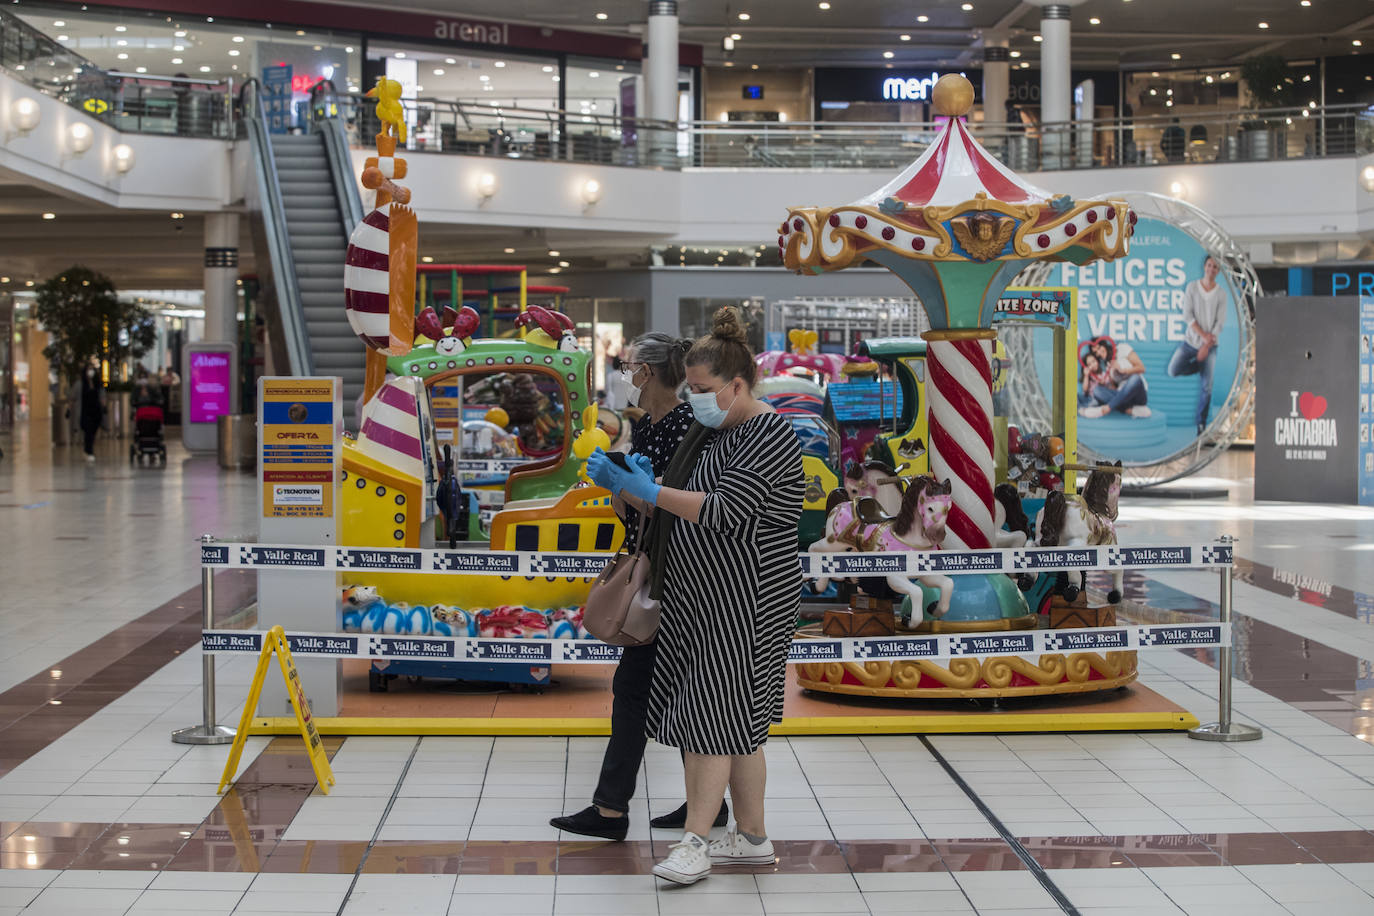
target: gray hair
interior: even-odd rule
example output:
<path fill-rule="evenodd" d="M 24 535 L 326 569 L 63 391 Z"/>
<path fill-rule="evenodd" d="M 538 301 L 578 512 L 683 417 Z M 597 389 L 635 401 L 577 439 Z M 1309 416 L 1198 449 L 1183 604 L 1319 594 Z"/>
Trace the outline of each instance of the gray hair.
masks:
<path fill-rule="evenodd" d="M 694 343 L 691 339 L 677 338 L 661 332 L 649 332 L 635 338 L 632 344 L 635 361 L 648 364 L 664 386 L 675 391 L 685 380 L 684 356 Z"/>

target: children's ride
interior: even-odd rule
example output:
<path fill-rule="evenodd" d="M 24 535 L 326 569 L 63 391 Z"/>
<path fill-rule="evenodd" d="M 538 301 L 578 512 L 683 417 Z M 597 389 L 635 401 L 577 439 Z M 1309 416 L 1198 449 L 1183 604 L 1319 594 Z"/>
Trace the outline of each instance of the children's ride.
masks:
<path fill-rule="evenodd" d="M 1051 491 L 1035 520 L 1036 546 L 1043 547 L 1062 546 L 1066 547 L 1112 545 L 1118 543 L 1115 527 L 1121 483 L 1121 461 L 1112 465 L 1101 465 L 1090 472 L 1081 495 L 1066 495 L 1060 491 Z M 1118 569 L 1112 573 L 1112 588 L 1107 597 L 1109 605 L 1121 601 L 1123 573 Z M 1065 598 L 1071 602 L 1085 586 L 1085 574 L 1080 571 L 1069 573 L 1071 581 L 1076 577 L 1077 585 L 1070 585 L 1065 591 Z"/>

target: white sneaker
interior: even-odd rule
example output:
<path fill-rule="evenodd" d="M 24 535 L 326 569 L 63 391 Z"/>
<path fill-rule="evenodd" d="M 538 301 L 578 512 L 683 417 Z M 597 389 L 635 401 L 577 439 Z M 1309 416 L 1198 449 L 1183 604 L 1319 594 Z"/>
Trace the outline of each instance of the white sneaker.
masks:
<path fill-rule="evenodd" d="M 1147 418 L 1151 416 L 1151 409 L 1145 405 L 1138 405 L 1129 409 L 1129 412 L 1132 417 L 1139 418 Z"/>
<path fill-rule="evenodd" d="M 1105 405 L 1092 405 L 1094 406 L 1080 407 L 1079 412 L 1080 416 L 1087 418 L 1099 418 L 1105 415 L 1110 409 Z"/>
<path fill-rule="evenodd" d="M 737 865 L 771 865 L 775 863 L 776 857 L 773 845 L 769 839 L 765 838 L 762 843 L 754 844 L 735 830 L 731 830 L 724 838 L 711 842 L 709 846 L 710 864 L 724 866 Z"/>
<path fill-rule="evenodd" d="M 84 460 L 88 463 L 94 463 L 96 459 L 93 454 L 84 454 Z"/>
<path fill-rule="evenodd" d="M 677 884 L 689 885 L 709 876 L 712 862 L 708 849 L 707 841 L 694 833 L 685 832 L 681 841 L 671 846 L 669 855 L 652 869 L 654 875 Z"/>

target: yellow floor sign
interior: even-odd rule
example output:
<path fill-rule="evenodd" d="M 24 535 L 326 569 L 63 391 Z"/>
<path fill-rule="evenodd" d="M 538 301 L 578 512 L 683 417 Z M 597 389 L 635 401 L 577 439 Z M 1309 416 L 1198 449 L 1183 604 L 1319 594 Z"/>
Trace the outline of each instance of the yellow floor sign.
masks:
<path fill-rule="evenodd" d="M 217 790 L 220 794 L 233 782 L 273 654 L 277 657 L 296 718 L 296 723 L 306 746 L 320 790 L 327 795 L 335 780 L 320 735 L 313 720 L 309 701 L 304 693 L 282 626 L 275 626 L 264 634 L 264 640 L 259 660 L 225 769 Z"/>

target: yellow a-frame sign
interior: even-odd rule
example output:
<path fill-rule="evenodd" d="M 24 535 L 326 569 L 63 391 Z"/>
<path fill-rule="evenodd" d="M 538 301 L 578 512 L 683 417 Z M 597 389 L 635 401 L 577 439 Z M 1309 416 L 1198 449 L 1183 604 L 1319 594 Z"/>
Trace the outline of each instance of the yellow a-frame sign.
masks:
<path fill-rule="evenodd" d="M 265 633 L 260 657 L 226 766 L 217 790 L 221 794 L 234 779 L 251 723 L 256 711 L 272 655 L 276 654 L 286 685 L 286 689 L 320 789 L 324 794 L 328 793 L 335 780 L 319 734 L 312 717 L 310 703 L 304 692 L 285 637 L 284 629 L 278 624 Z"/>

